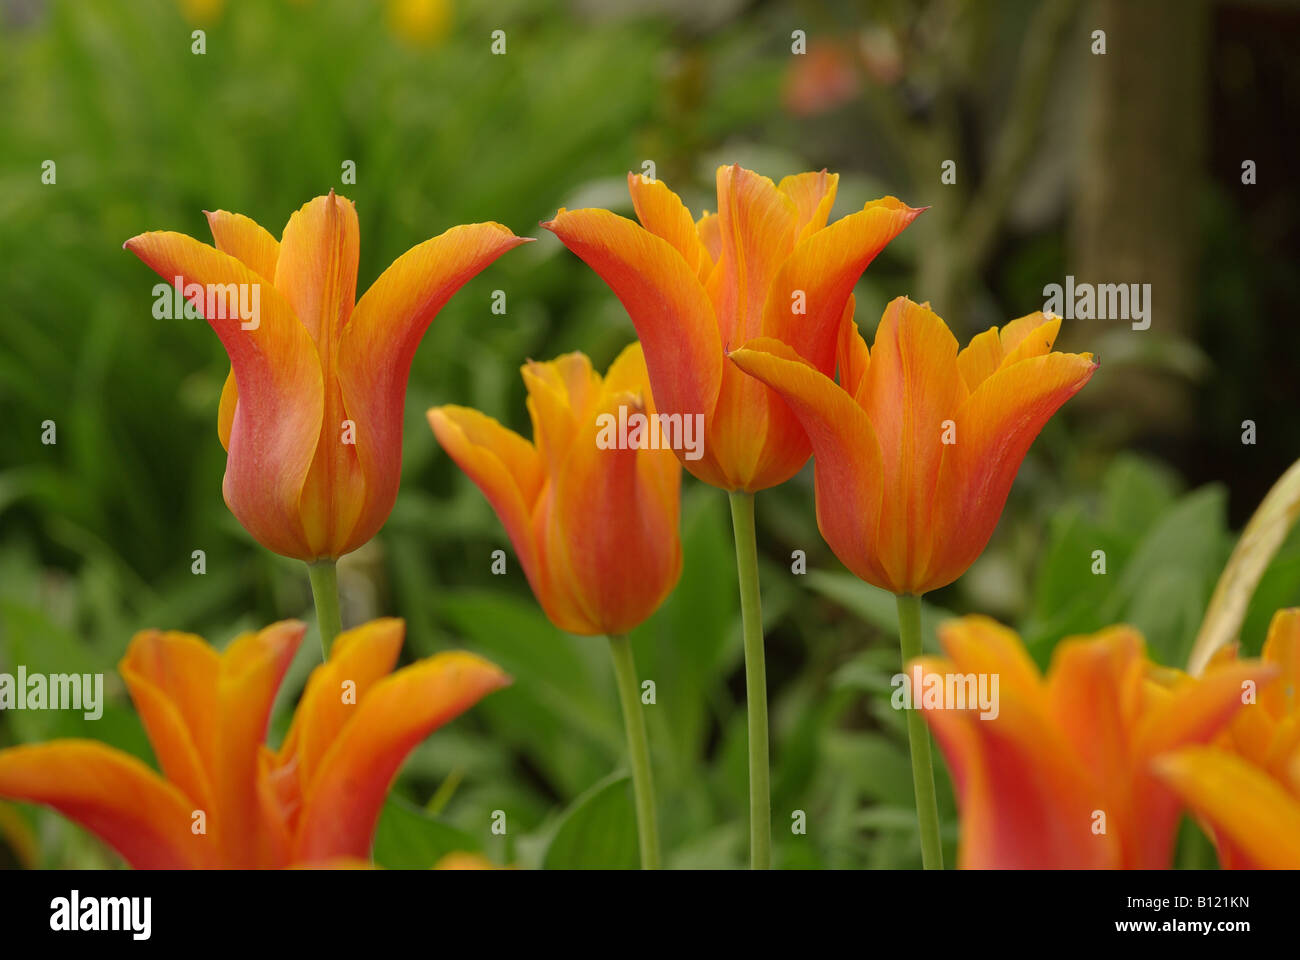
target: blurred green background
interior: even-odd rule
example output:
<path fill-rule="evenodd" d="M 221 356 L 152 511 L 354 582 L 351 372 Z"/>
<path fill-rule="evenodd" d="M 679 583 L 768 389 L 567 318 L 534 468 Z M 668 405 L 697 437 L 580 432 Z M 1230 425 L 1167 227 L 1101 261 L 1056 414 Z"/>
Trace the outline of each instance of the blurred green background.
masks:
<path fill-rule="evenodd" d="M 1018 628 L 1042 664 L 1059 638 L 1125 619 L 1141 628 L 1160 661 L 1182 665 L 1234 533 L 1300 449 L 1300 418 L 1295 417 L 1297 144 L 1300 14 L 1292 3 L 1088 0 L 1049 2 L 510 2 L 335 0 L 60 2 L 0 0 L 0 391 L 7 441 L 0 450 L 0 671 L 103 671 L 110 703 L 99 722 L 56 711 L 0 713 L 0 745 L 86 735 L 152 757 L 114 666 L 138 628 L 191 629 L 220 646 L 241 631 L 289 616 L 314 620 L 305 570 L 256 546 L 223 506 L 215 410 L 228 362 L 205 323 L 151 317 L 153 274 L 120 247 L 143 230 L 174 229 L 208 240 L 202 209 L 242 211 L 278 234 L 291 211 L 332 187 L 356 201 L 362 232 L 360 290 L 405 249 L 458 223 L 495 219 L 540 241 L 501 258 L 443 309 L 416 355 L 408 394 L 402 494 L 377 540 L 339 565 L 346 624 L 392 613 L 408 621 L 407 658 L 462 646 L 497 660 L 517 681 L 429 739 L 406 764 L 376 835 L 376 860 L 387 866 L 428 867 L 447 850 L 476 850 L 521 867 L 635 865 L 636 850 L 618 706 L 604 643 L 557 633 L 540 613 L 515 562 L 504 578 L 490 575 L 490 552 L 510 545 L 485 500 L 437 448 L 422 415 L 434 403 L 469 404 L 527 432 L 519 363 L 581 348 L 603 369 L 634 332 L 603 282 L 536 225 L 561 206 L 607 206 L 630 215 L 624 175 L 646 162 L 697 211 L 713 208 L 713 168 L 734 160 L 773 177 L 823 166 L 842 174 L 835 218 L 886 192 L 931 209 L 872 265 L 857 291 L 858 321 L 869 339 L 885 302 L 900 293 L 931 301 L 961 339 L 1043 306 L 1043 286 L 1065 280 L 1153 283 L 1152 328 L 1067 320 L 1062 344 L 1102 355 L 1101 373 L 1045 430 L 1024 464 L 989 550 L 959 583 L 927 599 L 927 644 L 944 613 L 987 612 Z M 887 703 L 898 656 L 892 599 L 847 575 L 816 532 L 809 469 L 757 501 L 773 729 L 775 861 L 786 868 L 917 867 L 919 859 L 903 720 Z M 744 688 L 734 563 L 724 495 L 684 478 L 684 577 L 665 607 L 633 636 L 640 673 L 658 684 L 649 728 L 668 866 L 740 867 L 747 854 Z M 53 813 L 8 807 L 0 864 L 112 867 L 117 856 Z M 1300 540 L 1291 539 L 1264 576 L 1242 636 L 1256 650 L 1272 609 L 1300 601 Z M 319 650 L 312 628 L 282 692 L 270 733 L 277 740 Z M 1188 829 L 1179 853 L 1185 865 L 1214 862 L 1204 840 Z M 957 820 L 944 774 L 940 795 L 951 863 Z M 507 811 L 507 836 L 490 833 L 492 810 Z M 490 54 L 492 30 L 506 31 L 507 54 Z M 507 291 L 507 315 L 490 312 L 494 289 Z M 191 30 L 206 30 L 206 54 L 191 53 Z M 791 573 L 792 551 L 807 552 L 807 575 Z M 1095 549 L 1107 551 L 1107 575 L 1091 574 Z M 56 421 L 57 445 L 41 444 L 43 421 Z M 206 551 L 207 574 L 191 574 L 193 550 Z M 790 832 L 795 810 L 807 812 L 807 835 Z M 1245 419 L 1257 423 L 1257 444 L 1242 445 Z M 56 161 L 57 182 L 41 183 L 44 161 Z M 1255 162 L 1257 183 L 1242 184 L 1243 161 Z M 356 163 L 356 185 L 340 182 L 346 160 Z M 955 161 L 956 183 L 940 182 L 944 161 Z"/>

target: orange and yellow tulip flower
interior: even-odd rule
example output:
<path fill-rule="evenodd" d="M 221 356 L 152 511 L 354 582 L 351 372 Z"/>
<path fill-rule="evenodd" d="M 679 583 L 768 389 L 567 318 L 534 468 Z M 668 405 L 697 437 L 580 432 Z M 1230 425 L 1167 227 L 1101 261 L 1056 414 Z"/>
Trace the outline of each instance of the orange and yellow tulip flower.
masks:
<path fill-rule="evenodd" d="M 332 193 L 307 203 L 290 218 L 280 241 L 248 217 L 223 211 L 207 214 L 216 248 L 175 232 L 149 232 L 128 240 L 125 246 L 171 284 L 179 278 L 187 300 L 203 309 L 214 302 L 213 292 L 256 290 L 257 316 L 249 321 L 222 304 L 207 320 L 225 347 L 232 369 L 221 398 L 217 432 L 229 455 L 222 491 L 233 514 L 257 541 L 276 553 L 310 562 L 342 556 L 372 539 L 390 514 L 399 486 L 403 407 L 412 356 L 431 319 L 462 285 L 507 250 L 527 241 L 496 222 L 458 226 L 403 253 L 357 302 L 355 298 L 360 231 L 353 203 Z"/>
<path fill-rule="evenodd" d="M 852 312 L 852 287 L 875 256 L 921 212 L 889 197 L 867 203 L 864 208 L 827 226 L 839 176 L 823 172 L 792 175 L 777 183 L 734 164 L 717 170 L 718 212 L 695 220 L 676 194 L 660 181 L 629 173 L 627 182 L 640 224 L 603 209 L 562 210 L 544 225 L 606 281 L 626 308 L 644 346 L 651 384 L 661 409 L 676 414 L 705 416 L 705 441 L 701 459 L 682 459 L 687 470 L 705 482 L 729 491 L 755 492 L 784 482 L 801 468 L 811 453 L 805 433 L 778 395 L 724 363 L 725 353 L 756 337 L 773 338 L 805 358 L 827 376 L 834 374 L 836 337 L 844 314 Z"/>
<path fill-rule="evenodd" d="M 1208 827 L 1218 849 L 1221 866 L 1230 869 L 1300 869 L 1300 609 L 1279 610 L 1272 619 L 1261 657 L 1280 671 L 1280 678 L 1260 690 L 1256 702 L 1245 705 L 1214 745 L 1187 749 L 1162 758 L 1157 767 L 1161 776 Z M 1235 651 L 1226 647 L 1223 654 L 1211 661 L 1210 668 L 1235 660 Z"/>
<path fill-rule="evenodd" d="M 441 653 L 392 673 L 403 641 L 404 622 L 384 618 L 339 635 L 329 660 L 312 672 L 283 744 L 276 751 L 263 742 L 273 700 L 306 628 L 301 622 L 285 621 L 237 638 L 220 655 L 196 635 L 153 630 L 137 633 L 119 667 L 162 768 L 162 776 L 133 756 L 91 740 L 65 740 L 0 750 L 0 797 L 50 806 L 97 834 L 136 868 L 265 868 L 368 860 L 374 829 L 389 787 L 406 755 L 427 735 L 510 681 L 495 665 L 467 652 Z"/>
<path fill-rule="evenodd" d="M 432 430 L 446 451 L 484 493 L 502 521 L 534 593 L 549 618 L 559 629 L 582 635 L 624 635 L 650 616 L 676 585 L 683 561 L 679 534 L 680 467 L 674 454 L 665 448 L 603 448 L 598 442 L 603 416 L 657 415 L 640 344 L 633 343 L 620 354 L 602 379 L 582 353 L 570 353 L 548 363 L 528 362 L 522 369 L 535 438 L 533 443 L 476 410 L 455 406 L 436 407 L 427 413 Z"/>
<path fill-rule="evenodd" d="M 1143 639 L 1132 627 L 1115 626 L 1088 637 L 1067 638 L 1058 645 L 1045 678 L 1030 659 L 1016 634 L 986 617 L 969 616 L 940 628 L 947 659 L 924 657 L 911 662 L 925 676 L 998 676 L 998 713 L 985 719 L 975 709 L 936 709 L 921 701 L 922 712 L 946 757 L 958 796 L 961 817 L 960 866 L 968 868 L 1169 868 L 1180 809 L 1178 797 L 1157 777 L 1157 765 L 1177 749 L 1213 741 L 1242 707 L 1244 686 L 1270 681 L 1278 668 L 1258 661 L 1226 664 L 1197 679 L 1148 662 Z"/>
<path fill-rule="evenodd" d="M 1089 380 L 1097 366 L 1091 355 L 1052 352 L 1061 321 L 1037 312 L 980 334 L 962 351 L 945 323 L 927 307 L 899 297 L 887 306 L 870 352 L 850 317 L 842 325 L 838 352 L 839 384 L 787 343 L 771 338 L 755 339 L 729 355 L 734 365 L 775 389 L 806 428 L 814 451 L 818 527 L 836 556 L 859 578 L 897 594 L 922 594 L 956 580 L 983 551 L 998 521 L 1013 480 L 1032 441 L 1054 412 Z"/>
<path fill-rule="evenodd" d="M 680 466 L 672 450 L 649 441 L 655 434 L 646 428 L 658 416 L 640 343 L 632 343 L 618 356 L 602 379 L 582 353 L 570 353 L 548 363 L 528 362 L 522 369 L 535 439 L 532 443 L 476 410 L 452 405 L 429 410 L 430 426 L 445 450 L 485 494 L 504 525 L 534 593 L 551 622 L 570 633 L 608 636 L 627 734 L 643 869 L 658 869 L 660 858 L 648 741 L 631 644 L 626 634 L 654 613 L 678 582 L 683 561 L 679 534 Z"/>

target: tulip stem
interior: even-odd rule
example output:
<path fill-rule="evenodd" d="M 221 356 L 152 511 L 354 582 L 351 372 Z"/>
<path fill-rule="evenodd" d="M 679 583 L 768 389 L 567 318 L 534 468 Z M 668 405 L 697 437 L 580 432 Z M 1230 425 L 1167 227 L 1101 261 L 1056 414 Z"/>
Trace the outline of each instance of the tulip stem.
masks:
<path fill-rule="evenodd" d="M 631 644 L 626 636 L 612 634 L 609 639 L 621 705 L 626 729 L 635 801 L 642 869 L 657 870 L 660 866 L 659 842 L 649 750 L 645 719 L 641 707 L 638 679 Z"/>
<path fill-rule="evenodd" d="M 329 652 L 336 637 L 342 629 L 337 576 L 336 561 L 329 559 L 323 559 L 307 565 L 317 616 L 323 659 L 329 661 Z"/>
<path fill-rule="evenodd" d="M 907 709 L 907 726 L 915 797 L 922 854 L 922 864 L 925 869 L 943 869 L 943 860 L 930 739 L 926 723 L 920 711 L 914 708 Z M 920 595 L 899 593 L 896 597 L 899 622 L 899 632 L 903 667 L 905 671 L 909 662 L 922 654 Z"/>
<path fill-rule="evenodd" d="M 771 865 L 771 830 L 768 714 L 764 640 L 758 572 L 753 494 L 733 490 L 729 495 L 735 541 L 742 616 L 748 716 L 751 869 L 769 869 Z"/>

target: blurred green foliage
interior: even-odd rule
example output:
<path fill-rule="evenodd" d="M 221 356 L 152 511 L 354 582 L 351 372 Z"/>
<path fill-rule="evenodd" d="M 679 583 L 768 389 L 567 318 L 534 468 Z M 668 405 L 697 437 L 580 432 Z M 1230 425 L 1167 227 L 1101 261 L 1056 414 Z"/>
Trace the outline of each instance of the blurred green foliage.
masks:
<path fill-rule="evenodd" d="M 458 645 L 492 658 L 517 680 L 418 748 L 405 767 L 376 833 L 376 861 L 390 867 L 426 868 L 451 850 L 481 850 L 498 863 L 559 867 L 634 864 L 636 851 L 619 708 L 603 641 L 562 635 L 543 617 L 514 561 L 506 578 L 489 575 L 490 551 L 510 546 L 485 500 L 436 448 L 422 412 L 435 403 L 469 404 L 527 432 L 519 363 L 582 348 L 602 370 L 634 332 L 603 283 L 535 224 L 562 206 L 606 205 L 628 213 L 623 175 L 649 158 L 696 211 L 709 206 L 713 163 L 739 161 L 774 176 L 830 164 L 844 173 L 835 217 L 892 187 L 880 168 L 855 168 L 777 108 L 789 41 L 764 12 L 704 34 L 649 16 L 591 21 L 526 2 L 452 5 L 451 31 L 431 46 L 413 46 L 386 26 L 379 4 L 332 0 L 235 4 L 207 29 L 207 54 L 190 53 L 192 26 L 168 0 L 15 5 L 0 44 L 0 262 L 5 264 L 0 379 L 8 441 L 0 451 L 0 670 L 104 672 L 108 704 L 100 721 L 48 710 L 0 715 L 0 745 L 88 735 L 152 760 L 148 744 L 114 668 L 132 633 L 148 625 L 196 631 L 220 647 L 240 632 L 285 617 L 313 618 L 304 569 L 258 548 L 224 508 L 215 410 L 228 362 L 205 323 L 151 317 L 153 275 L 120 247 L 129 236 L 156 228 L 207 238 L 203 208 L 245 212 L 277 234 L 294 208 L 333 187 L 356 201 L 362 230 L 360 289 L 405 249 L 458 223 L 495 219 L 540 242 L 506 256 L 461 291 L 437 318 L 415 358 L 408 396 L 402 491 L 386 529 L 340 568 L 346 622 L 395 613 L 408 621 L 407 658 Z M 888 698 L 898 658 L 893 599 L 845 573 L 816 531 L 808 471 L 757 501 L 773 724 L 775 863 L 792 867 L 919 867 L 905 731 Z M 1064 416 L 1051 423 L 1026 461 L 993 544 L 967 577 L 926 605 L 927 646 L 947 612 L 986 611 L 1018 627 L 1042 664 L 1059 638 L 1125 619 L 1141 627 L 1159 660 L 1182 664 L 1231 540 L 1221 487 L 1185 490 L 1176 474 L 1148 457 L 1112 454 Z M 676 867 L 740 867 L 746 860 L 746 758 L 740 626 L 730 529 L 723 494 L 686 478 L 683 501 L 684 577 L 664 608 L 632 636 L 640 673 L 658 686 L 650 731 L 667 865 Z M 117 857 L 61 818 L 25 807 L 43 866 L 113 866 Z M 859 322 L 869 332 L 888 298 L 908 291 L 917 251 L 906 233 L 869 270 L 858 290 Z M 1271 609 L 1300 598 L 1300 543 L 1292 538 L 1262 584 L 1243 633 L 1245 648 L 1257 650 Z M 313 634 L 305 641 L 277 702 L 270 737 L 279 738 L 319 648 Z M 951 788 L 939 772 L 948 862 L 957 842 Z M 508 56 L 489 56 L 489 34 L 508 24 Z M 489 312 L 492 290 L 507 291 L 507 315 Z M 794 549 L 808 553 L 808 576 L 791 574 Z M 41 184 L 41 163 L 57 161 L 57 184 Z M 794 810 L 808 814 L 807 836 L 789 830 Z M 191 552 L 205 550 L 207 574 L 191 574 Z M 57 423 L 57 445 L 41 444 L 43 421 Z M 356 162 L 356 186 L 339 183 L 345 160 Z M 1095 549 L 1106 550 L 1106 575 L 1091 572 Z M 495 810 L 506 811 L 506 835 L 490 831 Z"/>

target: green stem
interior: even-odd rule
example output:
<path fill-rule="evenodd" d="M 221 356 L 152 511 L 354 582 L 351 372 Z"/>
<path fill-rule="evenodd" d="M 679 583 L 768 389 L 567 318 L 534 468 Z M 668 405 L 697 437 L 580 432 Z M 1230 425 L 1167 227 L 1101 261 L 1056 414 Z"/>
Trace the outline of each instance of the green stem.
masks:
<path fill-rule="evenodd" d="M 307 565 L 317 616 L 323 659 L 329 660 L 329 652 L 334 640 L 342 629 L 337 576 L 336 561 L 328 559 L 323 559 Z"/>
<path fill-rule="evenodd" d="M 611 635 L 609 640 L 626 730 L 635 799 L 642 869 L 655 870 L 660 868 L 659 843 L 650 758 L 645 720 L 641 707 L 638 680 L 631 646 L 627 636 Z"/>
<path fill-rule="evenodd" d="M 771 826 L 767 694 L 765 656 L 757 559 L 753 494 L 734 491 L 729 494 L 735 541 L 743 627 L 748 717 L 750 813 L 751 868 L 769 870 L 771 863 Z"/>
<path fill-rule="evenodd" d="M 912 708 L 907 711 L 907 725 L 915 798 L 922 851 L 922 861 L 924 869 L 942 869 L 943 863 L 933 766 L 929 733 L 925 722 L 919 710 Z M 896 597 L 900 631 L 900 641 L 904 671 L 910 661 L 922 654 L 921 627 L 921 603 L 919 595 L 899 593 Z M 913 701 L 919 693 L 914 691 Z"/>

